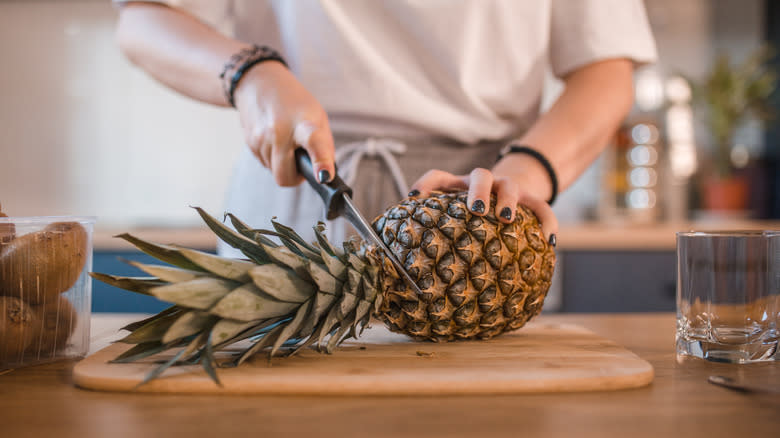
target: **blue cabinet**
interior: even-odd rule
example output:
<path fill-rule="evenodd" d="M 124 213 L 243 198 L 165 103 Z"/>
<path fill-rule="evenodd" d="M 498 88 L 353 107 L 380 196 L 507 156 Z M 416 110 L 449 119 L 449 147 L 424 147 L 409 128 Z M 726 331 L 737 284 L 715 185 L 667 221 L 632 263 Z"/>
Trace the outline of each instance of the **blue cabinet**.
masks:
<path fill-rule="evenodd" d="M 97 280 L 92 279 L 92 312 L 142 313 L 157 313 L 171 305 L 155 298 L 117 288 Z M 126 251 L 110 251 L 96 250 L 93 255 L 93 271 L 106 274 L 128 276 L 147 276 L 143 272 L 121 260 L 123 259 L 137 261 L 142 263 L 155 264 L 161 263 L 152 257 L 137 251 L 130 250 Z"/>
<path fill-rule="evenodd" d="M 562 251 L 563 292 L 561 312 L 667 312 L 674 311 L 676 307 L 676 253 L 672 251 Z"/>

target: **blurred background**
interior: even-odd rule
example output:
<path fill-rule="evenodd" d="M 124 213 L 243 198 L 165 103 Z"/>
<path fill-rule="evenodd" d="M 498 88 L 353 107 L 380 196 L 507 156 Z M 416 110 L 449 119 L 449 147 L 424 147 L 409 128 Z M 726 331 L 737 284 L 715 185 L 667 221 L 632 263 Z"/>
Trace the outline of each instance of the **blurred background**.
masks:
<path fill-rule="evenodd" d="M 704 228 L 780 228 L 780 132 L 775 114 L 780 104 L 774 70 L 780 63 L 772 47 L 780 48 L 780 5 L 770 0 L 644 0 L 661 60 L 636 72 L 636 106 L 600 159 L 557 201 L 555 209 L 561 223 L 557 277 L 546 311 L 653 311 L 674 309 L 674 231 Z M 108 0 L 0 0 L 0 204 L 12 216 L 77 214 L 98 216 L 94 270 L 113 273 L 126 268 L 115 260 L 129 250 L 109 237 L 116 231 L 130 229 L 169 241 L 212 249 L 213 239 L 200 231 L 200 218 L 187 206 L 198 205 L 219 213 L 233 162 L 243 142 L 234 112 L 199 104 L 163 88 L 123 58 L 113 40 L 117 12 Z M 95 285 L 93 308 L 97 311 L 156 311 L 160 305 Z M 544 96 L 547 107 L 562 89 L 551 76 Z"/>

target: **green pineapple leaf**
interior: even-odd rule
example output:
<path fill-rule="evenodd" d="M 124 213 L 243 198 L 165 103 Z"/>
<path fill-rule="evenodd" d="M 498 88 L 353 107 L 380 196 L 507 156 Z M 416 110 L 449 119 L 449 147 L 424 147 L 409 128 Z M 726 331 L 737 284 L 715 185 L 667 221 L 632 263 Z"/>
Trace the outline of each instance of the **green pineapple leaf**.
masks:
<path fill-rule="evenodd" d="M 316 235 L 317 241 L 321 249 L 327 252 L 328 255 L 339 258 L 343 264 L 347 262 L 345 255 L 343 251 L 333 246 L 330 241 L 326 238 L 325 233 L 325 226 L 322 222 L 318 222 L 318 224 L 313 227 Z"/>
<path fill-rule="evenodd" d="M 295 335 L 302 324 L 306 315 L 307 315 L 313 304 L 313 300 L 310 299 L 304 304 L 299 307 L 294 318 L 290 322 L 286 323 L 278 338 L 274 342 L 270 355 L 273 356 L 286 341 Z"/>
<path fill-rule="evenodd" d="M 250 281 L 248 271 L 258 265 L 249 261 L 226 258 L 203 252 L 184 248 L 178 248 L 181 254 L 204 270 L 223 278 L 240 282 Z"/>
<path fill-rule="evenodd" d="M 178 313 L 172 313 L 163 317 L 155 319 L 138 328 L 116 342 L 131 344 L 137 344 L 146 343 L 154 341 L 161 341 L 168 330 L 180 316 Z"/>
<path fill-rule="evenodd" d="M 306 259 L 297 253 L 285 246 L 281 246 L 274 248 L 263 246 L 267 253 L 274 263 L 289 267 L 291 269 L 302 278 L 307 279 L 310 277 L 305 267 Z"/>
<path fill-rule="evenodd" d="M 226 213 L 226 216 L 230 219 L 231 223 L 236 230 L 237 231 L 244 236 L 262 245 L 274 248 L 278 246 L 274 241 L 265 237 L 264 233 L 258 231 L 251 228 L 231 213 Z"/>
<path fill-rule="evenodd" d="M 184 311 L 181 307 L 174 305 L 148 318 L 131 323 L 119 329 L 122 330 L 133 331 L 150 322 L 164 317 L 173 314 L 180 313 Z"/>
<path fill-rule="evenodd" d="M 328 272 L 334 277 L 341 282 L 345 282 L 347 273 L 346 272 L 347 267 L 345 263 L 339 258 L 335 256 L 330 255 L 323 249 L 321 252 L 321 256 L 323 260 Z"/>
<path fill-rule="evenodd" d="M 135 261 L 120 258 L 120 260 L 164 282 L 175 283 L 187 281 L 208 275 L 206 272 L 186 269 L 163 265 L 154 265 L 146 264 Z"/>
<path fill-rule="evenodd" d="M 165 351 L 171 347 L 158 341 L 152 341 L 150 342 L 140 343 L 135 345 L 108 363 L 130 363 L 153 355 Z"/>
<path fill-rule="evenodd" d="M 179 283 L 168 284 L 151 289 L 150 294 L 162 300 L 192 309 L 207 310 L 238 286 L 238 283 L 229 280 L 225 280 L 212 277 L 205 277 Z"/>
<path fill-rule="evenodd" d="M 211 337 L 209 337 L 206 342 L 204 350 L 204 357 L 201 358 L 201 363 L 208 376 L 219 386 L 221 387 L 222 385 L 217 375 L 215 368 L 216 361 L 215 361 Z"/>
<path fill-rule="evenodd" d="M 238 233 L 226 226 L 199 207 L 194 207 L 209 228 L 222 240 L 229 245 L 239 250 L 252 260 L 259 264 L 270 263 L 269 259 L 260 245 L 254 241 Z"/>
<path fill-rule="evenodd" d="M 267 294 L 272 296 L 280 301 L 297 303 L 301 303 L 309 299 L 316 291 L 315 287 L 310 283 L 301 278 L 291 270 L 274 264 L 268 264 L 254 267 L 249 273 L 255 285 Z"/>
<path fill-rule="evenodd" d="M 124 233 L 116 236 L 130 243 L 143 252 L 159 260 L 184 269 L 202 271 L 202 269 L 180 254 L 179 250 L 170 246 L 151 243 L 138 238 L 128 233 Z"/>
<path fill-rule="evenodd" d="M 313 332 L 323 316 L 331 307 L 336 300 L 336 295 L 325 293 L 319 293 L 315 296 L 313 305 L 303 324 L 302 325 L 299 330 L 299 336 L 304 337 L 312 335 Z"/>
<path fill-rule="evenodd" d="M 314 281 L 321 292 L 335 294 L 342 289 L 343 282 L 340 281 L 320 265 L 312 262 L 307 262 L 306 267 L 311 277 Z"/>
<path fill-rule="evenodd" d="M 332 334 L 325 348 L 326 354 L 332 354 L 335 348 L 343 342 L 350 337 L 353 332 L 351 329 L 353 323 L 355 319 L 354 315 L 345 319 L 344 324 L 341 325 L 336 332 Z M 346 333 L 349 331 L 351 333 Z"/>
<path fill-rule="evenodd" d="M 280 335 L 284 329 L 284 325 L 281 324 L 276 326 L 261 338 L 257 342 L 242 353 L 235 362 L 235 366 L 239 366 L 254 354 L 260 351 L 264 348 L 272 345 Z"/>
<path fill-rule="evenodd" d="M 119 276 L 90 272 L 90 276 L 96 279 L 115 287 L 146 295 L 153 295 L 149 292 L 155 288 L 168 284 L 167 282 L 161 281 L 154 277 L 129 277 Z"/>
<path fill-rule="evenodd" d="M 319 347 L 320 351 L 324 351 L 323 346 L 323 342 L 326 336 L 331 333 L 334 328 L 338 326 L 340 319 L 338 305 L 330 307 L 328 314 L 325 318 L 323 322 L 319 327 L 317 331 L 311 336 L 316 339 L 316 345 Z"/>
<path fill-rule="evenodd" d="M 280 223 L 272 219 L 271 221 L 272 225 L 281 238 L 283 237 L 291 240 L 298 244 L 302 248 L 303 248 L 316 255 L 318 253 L 317 249 L 300 236 L 297 232 L 291 228 Z"/>
<path fill-rule="evenodd" d="M 179 361 L 184 354 L 186 350 L 181 350 L 169 360 L 164 363 L 146 375 L 142 382 L 141 382 L 134 388 L 137 389 L 142 386 L 158 377 L 166 370 Z"/>
<path fill-rule="evenodd" d="M 170 343 L 176 340 L 201 333 L 209 324 L 214 318 L 206 312 L 196 311 L 189 311 L 180 315 L 165 333 L 161 340 L 164 343 Z"/>
<path fill-rule="evenodd" d="M 216 342 L 216 346 L 226 345 L 236 337 L 251 328 L 257 325 L 256 321 L 245 322 L 228 319 L 221 319 L 215 324 L 211 330 L 211 337 Z"/>
<path fill-rule="evenodd" d="M 297 308 L 299 304 L 295 303 L 280 301 L 262 291 L 252 283 L 241 286 L 233 290 L 218 302 L 209 312 L 221 317 L 245 322 L 270 318 L 285 316 Z"/>

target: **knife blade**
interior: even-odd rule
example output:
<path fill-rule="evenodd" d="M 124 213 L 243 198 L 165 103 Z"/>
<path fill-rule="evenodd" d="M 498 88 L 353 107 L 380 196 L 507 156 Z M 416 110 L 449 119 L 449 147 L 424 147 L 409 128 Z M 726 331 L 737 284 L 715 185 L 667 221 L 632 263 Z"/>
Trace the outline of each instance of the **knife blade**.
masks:
<path fill-rule="evenodd" d="M 756 384 L 749 384 L 726 376 L 716 375 L 710 375 L 708 378 L 709 383 L 721 386 L 738 391 L 762 393 L 773 393 L 780 394 L 780 385 L 773 385 L 772 383 Z"/>
<path fill-rule="evenodd" d="M 298 170 L 323 200 L 326 208 L 326 218 L 331 220 L 341 216 L 348 220 L 362 238 L 367 242 L 379 247 L 390 261 L 409 287 L 419 295 L 423 294 L 415 282 L 397 258 L 376 233 L 368 222 L 362 215 L 351 200 L 352 190 L 338 175 L 338 170 L 329 183 L 320 183 L 315 175 L 311 160 L 307 152 L 302 148 L 298 148 L 294 151 Z"/>

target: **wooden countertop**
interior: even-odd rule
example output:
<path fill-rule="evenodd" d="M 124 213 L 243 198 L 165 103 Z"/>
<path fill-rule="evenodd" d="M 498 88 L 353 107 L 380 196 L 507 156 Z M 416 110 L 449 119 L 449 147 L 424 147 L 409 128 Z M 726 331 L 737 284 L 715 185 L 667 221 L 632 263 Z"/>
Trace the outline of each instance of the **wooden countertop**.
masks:
<path fill-rule="evenodd" d="M 96 225 L 93 236 L 93 246 L 95 250 L 102 250 L 109 251 L 135 249 L 132 245 L 116 236 L 123 233 L 129 233 L 146 240 L 156 243 L 166 244 L 171 243 L 191 248 L 206 249 L 212 249 L 216 248 L 217 237 L 205 226 L 201 227 L 172 227 L 168 228 L 156 227 L 130 228 L 120 229 L 103 227 Z"/>
<path fill-rule="evenodd" d="M 562 225 L 557 236 L 558 248 L 564 250 L 663 250 L 674 251 L 676 243 L 675 233 L 679 231 L 734 230 L 780 230 L 780 221 L 753 221 L 735 220 L 730 221 L 678 222 L 671 223 L 665 222 L 644 225 L 636 224 L 612 224 L 599 222 Z M 132 248 L 129 244 L 112 236 L 126 231 L 148 240 L 159 243 L 175 243 L 183 246 L 208 249 L 216 246 L 216 238 L 205 226 L 196 228 L 145 228 L 122 230 L 101 228 L 97 226 L 94 237 L 94 248 L 100 250 L 124 250 Z"/>
<path fill-rule="evenodd" d="M 624 224 L 588 223 L 565 225 L 561 226 L 557 240 L 559 249 L 570 250 L 663 250 L 674 251 L 676 247 L 676 233 L 683 231 L 748 230 L 780 230 L 780 221 L 706 221 L 702 222 L 663 222 L 652 224 Z"/>
<path fill-rule="evenodd" d="M 674 314 L 581 314 L 545 315 L 539 319 L 582 325 L 627 347 L 654 366 L 656 378 L 650 386 L 631 391 L 509 396 L 390 397 L 218 396 L 126 394 L 93 392 L 75 388 L 69 379 L 73 363 L 68 361 L 10 371 L 0 375 L 0 421 L 4 437 L 49 436 L 60 438 L 122 437 L 237 436 L 371 436 L 469 436 L 541 436 L 545 437 L 666 436 L 714 437 L 727 436 L 774 436 L 780 426 L 780 396 L 743 393 L 707 384 L 707 376 L 714 374 L 748 378 L 752 381 L 780 383 L 780 362 L 751 365 L 729 365 L 692 359 L 677 363 L 674 353 Z M 96 348 L 124 319 L 104 319 L 93 337 Z"/>

